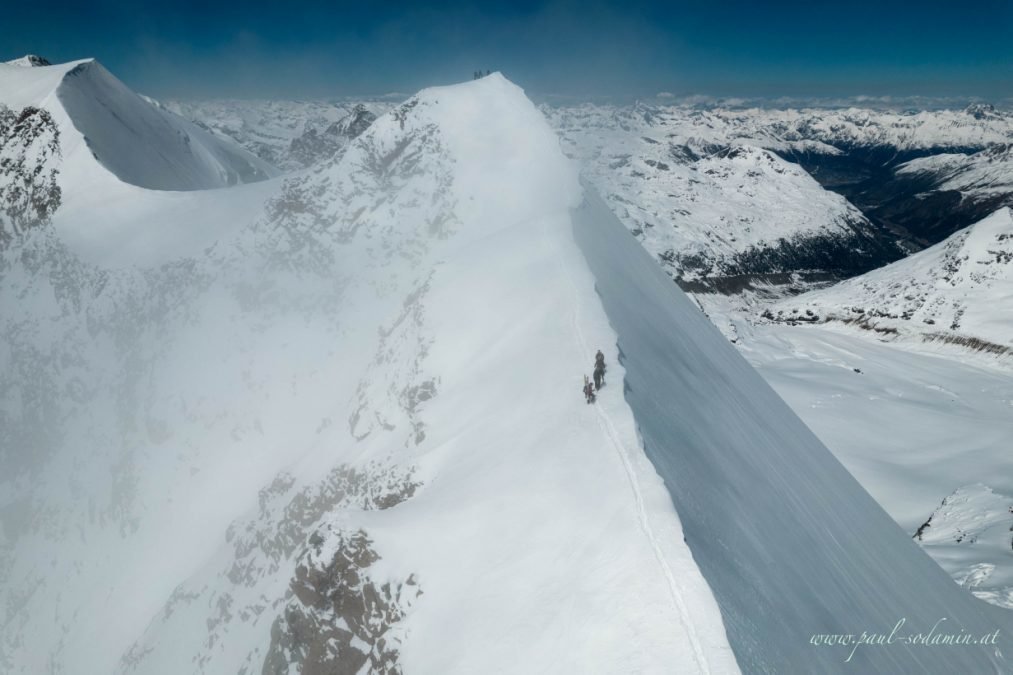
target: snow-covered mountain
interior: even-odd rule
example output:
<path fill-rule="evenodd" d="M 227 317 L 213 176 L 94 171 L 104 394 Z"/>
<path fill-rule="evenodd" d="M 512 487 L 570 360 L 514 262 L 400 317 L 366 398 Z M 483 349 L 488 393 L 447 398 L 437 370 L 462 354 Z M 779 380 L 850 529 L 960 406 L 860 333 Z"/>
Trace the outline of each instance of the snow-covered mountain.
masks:
<path fill-rule="evenodd" d="M 915 159 L 900 165 L 897 170 L 897 175 L 921 182 L 925 191 L 955 192 L 959 194 L 962 207 L 995 210 L 1004 206 L 1013 206 L 1013 143 L 1005 145 L 994 145 L 976 153 L 947 153 Z"/>
<path fill-rule="evenodd" d="M 770 320 L 794 322 L 840 322 L 869 330 L 883 336 L 960 345 L 987 353 L 1005 356 L 1013 349 L 1009 317 L 1013 307 L 1013 210 L 1005 207 L 976 224 L 953 235 L 943 242 L 888 266 L 833 286 L 780 301 L 768 309 L 765 315 Z"/>
<path fill-rule="evenodd" d="M 961 110 L 933 110 L 899 111 L 858 108 L 829 109 L 817 108 L 800 109 L 755 108 L 743 110 L 715 110 L 712 115 L 741 134 L 756 137 L 768 136 L 775 142 L 783 143 L 782 148 L 834 154 L 838 151 L 859 147 L 874 148 L 890 148 L 900 153 L 941 149 L 980 148 L 995 144 L 1009 143 L 1013 138 L 1013 115 L 985 104 L 975 104 Z"/>
<path fill-rule="evenodd" d="M 847 197 L 878 227 L 886 231 L 910 252 L 922 249 L 977 221 L 1012 200 L 1010 165 L 988 160 L 1006 149 L 1013 139 L 1013 114 L 985 104 L 974 104 L 964 109 L 898 112 L 857 110 L 807 111 L 803 114 L 768 115 L 767 131 L 788 142 L 778 149 L 786 158 L 799 163 L 826 187 Z M 977 172 L 970 167 L 965 180 L 948 183 L 950 156 L 971 155 L 966 164 L 981 167 Z M 830 153 L 822 152 L 818 146 L 798 147 L 798 139 L 812 139 L 832 149 Z"/>
<path fill-rule="evenodd" d="M 633 416 L 624 402 L 613 334 L 594 294 L 593 281 L 571 239 L 569 208 L 581 199 L 575 174 L 537 110 L 511 84 L 494 76 L 468 86 L 426 91 L 378 121 L 330 166 L 287 182 L 257 223 L 218 222 L 211 246 L 206 232 L 175 232 L 190 241 L 126 269 L 92 262 L 96 240 L 115 249 L 122 233 L 96 232 L 86 245 L 45 230 L 7 250 L 3 260 L 3 448 L 3 632 L 0 660 L 6 672 L 241 672 L 371 667 L 388 672 L 475 672 L 494 662 L 514 670 L 699 669 L 700 658 L 720 673 L 736 671 L 717 605 L 685 546 L 671 501 L 637 444 Z M 578 393 L 586 354 L 577 347 L 573 319 L 580 306 L 582 338 L 609 351 L 616 386 L 591 408 Z M 148 238 L 147 223 L 135 223 L 135 238 Z M 228 190 L 207 197 L 231 201 Z"/>
<path fill-rule="evenodd" d="M 587 177 L 631 231 L 688 289 L 698 286 L 735 290 L 746 277 L 786 277 L 792 273 L 807 273 L 811 276 L 842 275 L 863 271 L 900 255 L 889 242 L 881 242 L 865 217 L 842 197 L 824 189 L 806 171 L 761 146 L 774 145 L 769 136 L 759 131 L 754 139 L 712 114 L 678 108 L 635 107 L 619 109 L 583 106 L 575 108 L 544 108 L 563 139 L 565 151 L 580 162 Z"/>
<path fill-rule="evenodd" d="M 38 55 L 29 54 L 19 58 L 5 62 L 6 65 L 26 67 L 31 67 L 48 66 L 52 65 L 50 61 Z"/>
<path fill-rule="evenodd" d="M 100 187 L 114 181 L 156 190 L 191 190 L 219 187 L 262 180 L 278 173 L 272 166 L 234 144 L 215 137 L 191 123 L 156 106 L 133 92 L 95 60 L 90 59 L 57 65 L 49 65 L 29 60 L 32 66 L 0 64 L 0 103 L 14 109 L 30 106 L 45 108 L 55 117 L 61 132 L 67 188 L 78 188 L 83 185 Z"/>
<path fill-rule="evenodd" d="M 1005 150 L 1013 140 L 1013 115 L 981 104 L 964 109 L 905 112 L 851 108 L 841 109 L 709 108 L 639 103 L 632 106 L 579 105 L 542 107 L 565 141 L 567 152 L 581 161 L 586 174 L 631 231 L 681 279 L 721 278 L 710 286 L 732 290 L 742 287 L 741 275 L 780 275 L 786 272 L 807 272 L 809 277 L 845 277 L 867 271 L 939 241 L 1013 200 L 1013 180 Z"/>
<path fill-rule="evenodd" d="M 395 100 L 385 97 L 376 99 L 337 101 L 218 100 L 204 101 L 165 101 L 164 107 L 222 137 L 228 138 L 273 165 L 288 171 L 301 169 L 328 158 L 347 144 L 349 139 L 359 134 L 378 116 L 392 108 L 402 97 Z"/>
<path fill-rule="evenodd" d="M 0 258 L 0 456 L 2 667 L 7 672 L 528 672 L 1001 671 L 1011 619 L 956 585 L 875 503 L 638 245 L 590 189 L 583 192 L 549 125 L 518 88 L 496 75 L 462 85 L 426 90 L 379 118 L 331 161 L 290 179 L 202 193 L 202 205 L 224 216 L 200 229 L 181 229 L 172 210 L 197 203 L 165 200 L 161 222 L 137 221 L 74 236 L 73 219 L 95 224 L 106 208 L 80 201 L 64 221 L 19 238 Z M 907 643 L 884 647 L 813 643 L 818 636 L 889 630 L 904 616 L 913 635 L 943 617 L 977 639 L 998 630 L 998 644 L 934 650 Z M 598 347 L 608 354 L 608 382 L 594 406 L 585 404 L 579 386 Z M 116 192 L 133 214 L 152 207 L 148 190 Z M 260 218 L 228 217 L 240 199 L 267 204 Z"/>

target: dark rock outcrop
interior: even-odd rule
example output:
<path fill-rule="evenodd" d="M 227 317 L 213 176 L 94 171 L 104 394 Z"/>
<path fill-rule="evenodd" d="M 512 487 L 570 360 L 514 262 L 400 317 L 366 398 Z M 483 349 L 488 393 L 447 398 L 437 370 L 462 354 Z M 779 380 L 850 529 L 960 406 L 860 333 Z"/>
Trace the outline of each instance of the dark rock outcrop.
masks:
<path fill-rule="evenodd" d="M 370 567 L 381 558 L 364 530 L 344 532 L 325 527 L 310 537 L 310 547 L 300 559 L 290 586 L 293 598 L 272 625 L 270 646 L 262 668 L 263 675 L 280 675 L 290 673 L 293 664 L 302 675 L 355 675 L 368 665 L 368 673 L 401 674 L 397 640 L 388 635 L 391 628 L 404 617 L 411 604 L 422 592 L 414 575 L 410 575 L 400 583 L 378 582 L 369 577 Z"/>

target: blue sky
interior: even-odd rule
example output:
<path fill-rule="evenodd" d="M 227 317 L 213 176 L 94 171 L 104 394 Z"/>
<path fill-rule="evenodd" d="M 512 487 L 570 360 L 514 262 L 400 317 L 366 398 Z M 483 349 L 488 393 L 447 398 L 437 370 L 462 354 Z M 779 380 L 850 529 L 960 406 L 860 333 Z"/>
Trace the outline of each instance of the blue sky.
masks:
<path fill-rule="evenodd" d="M 74 3 L 15 2 L 4 8 L 0 39 L 7 59 L 32 51 L 58 62 L 93 55 L 135 89 L 156 96 L 314 97 L 413 91 L 424 86 L 467 79 L 476 68 L 499 70 L 534 94 L 642 97 L 661 91 L 720 96 L 964 96 L 998 100 L 1013 97 L 1013 0 L 891 2 L 860 0 L 830 3 L 782 1 L 588 2 L 517 0 L 513 2 L 448 3 L 297 0 L 293 2 L 200 3 L 187 0 L 171 3 L 94 0 Z"/>

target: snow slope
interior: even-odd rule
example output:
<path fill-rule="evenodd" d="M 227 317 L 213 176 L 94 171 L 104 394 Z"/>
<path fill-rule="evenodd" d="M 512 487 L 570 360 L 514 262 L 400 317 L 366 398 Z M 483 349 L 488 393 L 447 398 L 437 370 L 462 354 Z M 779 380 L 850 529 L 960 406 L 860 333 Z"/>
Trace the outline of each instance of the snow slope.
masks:
<path fill-rule="evenodd" d="M 648 456 L 665 480 L 695 559 L 715 594 L 739 665 L 745 672 L 1006 672 L 1012 614 L 979 601 L 961 588 L 902 531 L 711 324 L 627 234 L 603 202 L 590 195 L 573 223 L 577 240 L 587 258 L 606 312 L 618 335 L 618 349 L 626 374 L 624 390 Z M 941 618 L 953 634 L 963 630 L 982 636 L 999 630 L 999 646 L 928 647 L 916 644 L 861 645 L 816 645 L 812 635 L 875 633 L 888 635 L 901 618 L 907 619 L 902 633 L 928 632 Z"/>
<path fill-rule="evenodd" d="M 94 251 L 117 245 L 123 230 L 69 240 L 58 227 L 5 252 L 0 269 L 0 423 L 0 510 L 0 603 L 5 621 L 0 653 L 3 672 L 302 672 L 366 668 L 391 672 L 738 672 L 714 597 L 682 539 L 680 522 L 662 482 L 643 454 L 623 391 L 613 332 L 594 293 L 594 280 L 572 238 L 570 208 L 581 200 L 576 175 L 548 125 L 519 89 L 497 75 L 464 85 L 426 90 L 378 120 L 331 163 L 288 180 L 255 223 L 220 224 L 210 245 L 204 233 L 183 231 L 186 242 L 127 268 L 105 263 Z M 598 346 L 608 351 L 610 381 L 595 407 L 584 404 L 579 385 Z M 151 234 L 138 222 L 138 241 Z"/>
<path fill-rule="evenodd" d="M 29 105 L 46 108 L 57 119 L 63 140 L 66 169 L 75 173 L 67 178 L 67 184 L 106 182 L 113 178 L 132 185 L 159 190 L 191 190 L 212 188 L 262 180 L 278 173 L 273 167 L 231 142 L 215 137 L 191 123 L 154 105 L 133 92 L 95 60 L 89 59 L 58 65 L 30 67 L 0 64 L 0 103 L 16 109 Z M 89 173 L 98 173 L 98 177 L 87 180 Z"/>
<path fill-rule="evenodd" d="M 776 321 L 842 322 L 868 329 L 872 335 L 960 345 L 999 356 L 1007 355 L 1013 344 L 1010 334 L 1009 311 L 1013 304 L 1013 212 L 1007 207 L 932 247 L 885 267 L 828 288 L 787 299 L 773 305 L 765 316 Z"/>

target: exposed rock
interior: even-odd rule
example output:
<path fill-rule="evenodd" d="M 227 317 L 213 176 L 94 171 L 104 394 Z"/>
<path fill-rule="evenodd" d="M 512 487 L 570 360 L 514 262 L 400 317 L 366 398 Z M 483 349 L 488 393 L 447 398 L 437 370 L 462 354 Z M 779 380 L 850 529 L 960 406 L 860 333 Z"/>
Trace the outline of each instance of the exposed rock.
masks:
<path fill-rule="evenodd" d="M 401 673 L 398 657 L 398 639 L 390 634 L 391 629 L 404 617 L 414 601 L 422 593 L 414 574 L 397 584 L 380 583 L 369 578 L 369 568 L 380 558 L 364 530 L 346 533 L 327 526 L 310 538 L 311 547 L 301 557 L 290 585 L 293 597 L 271 628 L 271 642 L 262 669 L 263 675 L 279 675 L 297 672 L 303 675 L 354 675 L 366 667 L 370 673 L 394 674 Z"/>
<path fill-rule="evenodd" d="M 60 205 L 62 193 L 57 181 L 60 156 L 60 133 L 49 111 L 30 106 L 16 112 L 0 104 L 0 248 L 29 229 L 47 222 Z"/>
<path fill-rule="evenodd" d="M 376 115 L 361 104 L 357 104 L 348 115 L 330 125 L 322 131 L 316 128 L 309 128 L 300 136 L 291 141 L 289 152 L 290 156 L 302 165 L 307 167 L 326 159 L 332 158 L 347 146 L 348 142 L 362 134 L 376 119 Z"/>

